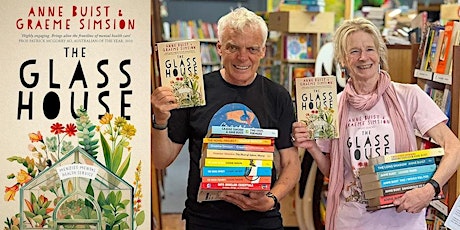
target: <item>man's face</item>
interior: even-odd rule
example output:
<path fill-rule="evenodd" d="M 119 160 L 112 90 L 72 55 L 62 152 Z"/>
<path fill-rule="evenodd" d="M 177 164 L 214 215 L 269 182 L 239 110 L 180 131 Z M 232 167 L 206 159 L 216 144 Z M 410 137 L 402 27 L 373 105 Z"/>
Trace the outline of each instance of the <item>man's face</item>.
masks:
<path fill-rule="evenodd" d="M 260 31 L 256 31 L 248 29 L 243 30 L 243 32 L 229 29 L 224 31 L 223 32 L 222 41 L 219 41 L 217 45 L 218 51 L 221 56 L 222 62 L 225 69 L 225 80 L 232 84 L 239 85 L 246 85 L 252 82 L 258 69 L 261 60 L 265 55 L 266 48 L 263 44 L 263 37 Z"/>

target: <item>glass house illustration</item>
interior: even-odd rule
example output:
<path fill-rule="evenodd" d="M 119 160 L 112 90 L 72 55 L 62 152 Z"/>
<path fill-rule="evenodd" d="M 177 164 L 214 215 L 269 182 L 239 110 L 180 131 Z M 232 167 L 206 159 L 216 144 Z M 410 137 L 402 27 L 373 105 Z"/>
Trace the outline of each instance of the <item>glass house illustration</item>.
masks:
<path fill-rule="evenodd" d="M 128 183 L 117 176 L 81 148 L 77 147 L 63 157 L 50 167 L 42 172 L 25 185 L 20 188 L 20 229 L 105 229 L 133 229 L 133 194 L 134 188 Z"/>

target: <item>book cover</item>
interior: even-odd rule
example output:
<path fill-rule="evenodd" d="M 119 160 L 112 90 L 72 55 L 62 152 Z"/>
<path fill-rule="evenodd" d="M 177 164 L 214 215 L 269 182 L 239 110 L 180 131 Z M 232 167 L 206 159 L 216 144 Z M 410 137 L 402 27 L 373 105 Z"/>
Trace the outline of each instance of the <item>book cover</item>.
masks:
<path fill-rule="evenodd" d="M 452 57 L 452 53 L 453 45 L 457 31 L 458 31 L 460 26 L 460 22 L 454 21 L 448 21 L 445 26 L 444 39 L 443 44 L 441 47 L 441 53 L 438 62 L 436 70 L 436 73 L 447 74 L 449 70 Z"/>
<path fill-rule="evenodd" d="M 433 164 L 435 163 L 435 158 L 433 157 L 426 157 L 428 158 L 415 159 L 411 160 L 394 162 L 378 164 L 373 165 L 369 165 L 365 167 L 359 169 L 359 174 L 362 175 L 378 172 L 379 172 L 398 169 L 412 167 L 424 165 Z"/>
<path fill-rule="evenodd" d="M 403 193 L 397 193 L 399 194 L 394 194 L 390 195 L 382 196 L 370 199 L 368 199 L 368 205 L 369 207 L 380 206 L 384 205 L 391 204 L 397 199 L 403 196 L 405 194 Z"/>
<path fill-rule="evenodd" d="M 172 89 L 181 108 L 200 106 L 206 105 L 203 77 L 200 42 L 196 40 L 182 40 L 180 41 L 164 42 L 156 43 L 155 50 L 158 57 L 158 66 L 160 74 L 162 86 L 170 86 Z"/>
<path fill-rule="evenodd" d="M 404 168 L 393 170 L 379 172 L 361 175 L 359 177 L 361 183 L 365 183 L 390 178 L 409 175 L 419 174 L 423 173 L 434 172 L 437 168 L 436 164 L 433 163 L 433 164 L 417 166 L 414 167 Z"/>
<path fill-rule="evenodd" d="M 274 153 L 270 152 L 254 151 L 245 151 L 231 150 L 209 149 L 203 149 L 202 152 L 202 158 L 237 158 L 242 159 L 263 160 L 273 160 L 274 158 Z"/>
<path fill-rule="evenodd" d="M 208 201 L 212 201 L 221 200 L 220 195 L 225 191 L 223 190 L 205 190 L 200 187 L 197 196 L 197 202 L 202 203 L 200 202 Z"/>
<path fill-rule="evenodd" d="M 274 145 L 263 145 L 243 144 L 235 144 L 215 143 L 204 143 L 205 147 L 208 149 L 215 149 L 230 150 L 249 151 L 256 151 L 269 152 L 273 152 L 276 150 L 275 149 Z"/>
<path fill-rule="evenodd" d="M 423 187 L 426 183 L 427 182 L 424 181 L 420 182 L 408 184 L 396 186 L 392 186 L 390 187 L 377 189 L 365 191 L 363 196 L 367 199 L 369 199 L 381 196 L 385 196 L 399 193 L 403 193 L 410 190 Z"/>
<path fill-rule="evenodd" d="M 372 165 L 385 163 L 402 161 L 430 157 L 443 156 L 444 152 L 443 148 L 433 148 L 429 149 L 426 149 L 400 153 L 390 154 L 369 159 L 369 164 L 373 164 Z"/>
<path fill-rule="evenodd" d="M 214 137 L 229 136 L 233 136 L 249 138 L 277 138 L 278 136 L 278 130 L 276 129 L 261 128 L 247 127 L 225 126 L 211 126 L 211 127 L 208 131 L 206 137 Z"/>
<path fill-rule="evenodd" d="M 329 139 L 338 138 L 339 134 L 338 117 L 338 108 L 336 78 L 335 76 L 314 76 L 316 77 L 296 78 L 296 98 L 297 120 L 306 124 L 310 132 L 311 139 Z"/>
<path fill-rule="evenodd" d="M 272 171 L 272 167 L 208 167 L 204 166 L 206 167 L 202 167 L 201 171 L 202 175 L 200 176 L 271 176 Z"/>
<path fill-rule="evenodd" d="M 203 162 L 202 166 L 215 167 L 223 167 L 221 166 L 230 167 L 272 167 L 273 161 L 271 160 L 265 160 L 245 159 L 241 159 L 219 158 L 202 158 Z"/>
<path fill-rule="evenodd" d="M 424 173 L 420 174 L 403 176 L 399 177 L 391 178 L 384 179 L 361 184 L 363 192 L 376 189 L 407 184 L 421 182 L 425 182 L 429 180 L 435 172 L 430 172 L 428 173 Z"/>
<path fill-rule="evenodd" d="M 422 61 L 420 69 L 421 70 L 427 71 L 427 67 L 431 56 L 431 51 L 433 40 L 436 32 L 435 29 L 436 28 L 430 27 L 429 34 L 428 33 L 426 43 L 425 50 L 423 53 Z"/>
<path fill-rule="evenodd" d="M 430 71 L 435 72 L 436 72 L 437 66 L 441 52 L 441 48 L 443 44 L 444 38 L 444 32 L 445 34 L 444 28 L 439 31 L 439 36 L 437 40 L 436 49 L 434 56 L 433 56 L 430 68 Z"/>
<path fill-rule="evenodd" d="M 202 182 L 213 183 L 271 183 L 271 177 L 269 176 L 243 176 L 245 177 L 240 176 L 236 176 L 220 177 L 222 176 L 217 177 L 207 176 L 203 176 L 202 178 Z"/>
<path fill-rule="evenodd" d="M 200 188 L 203 190 L 241 190 L 260 191 L 269 191 L 270 189 L 271 183 L 235 183 L 221 182 L 215 183 L 204 182 L 200 183 Z"/>
<path fill-rule="evenodd" d="M 240 138 L 222 137 L 218 138 L 206 137 L 204 138 L 203 139 L 203 143 L 208 143 L 208 144 L 212 143 L 221 144 L 242 144 L 259 145 L 270 146 L 274 144 L 274 139 L 270 139 L 250 138 Z"/>
<path fill-rule="evenodd" d="M 288 60 L 304 60 L 309 58 L 313 58 L 314 57 L 308 55 L 309 34 L 290 34 L 285 36 L 285 58 Z M 310 43 L 310 49 L 311 47 L 311 41 Z"/>

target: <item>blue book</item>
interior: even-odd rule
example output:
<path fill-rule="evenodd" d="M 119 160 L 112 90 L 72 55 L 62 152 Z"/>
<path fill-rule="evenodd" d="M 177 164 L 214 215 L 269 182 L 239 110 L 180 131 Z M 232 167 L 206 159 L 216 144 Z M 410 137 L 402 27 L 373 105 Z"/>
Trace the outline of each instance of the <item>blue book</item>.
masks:
<path fill-rule="evenodd" d="M 271 176 L 272 174 L 272 168 L 270 167 L 203 167 L 202 170 L 202 176 Z"/>
<path fill-rule="evenodd" d="M 361 184 L 362 186 L 363 191 L 367 191 L 375 189 L 383 188 L 407 184 L 420 182 L 427 181 L 431 178 L 434 173 L 435 172 L 429 172 L 427 173 L 417 174 L 391 178 L 385 179 L 380 180 Z"/>
<path fill-rule="evenodd" d="M 389 178 L 398 177 L 409 175 L 413 175 L 417 174 L 428 173 L 436 171 L 437 166 L 433 162 L 433 164 L 410 167 L 392 170 L 384 171 L 361 175 L 359 176 L 361 183 L 365 183 L 373 181 L 381 180 Z"/>
<path fill-rule="evenodd" d="M 360 168 L 359 171 L 360 175 L 370 174 L 371 173 L 384 171 L 393 170 L 404 168 L 413 167 L 423 165 L 434 164 L 435 162 L 435 158 L 433 157 L 429 157 L 427 158 L 423 158 L 404 161 L 385 163 L 366 166 L 368 167 Z"/>

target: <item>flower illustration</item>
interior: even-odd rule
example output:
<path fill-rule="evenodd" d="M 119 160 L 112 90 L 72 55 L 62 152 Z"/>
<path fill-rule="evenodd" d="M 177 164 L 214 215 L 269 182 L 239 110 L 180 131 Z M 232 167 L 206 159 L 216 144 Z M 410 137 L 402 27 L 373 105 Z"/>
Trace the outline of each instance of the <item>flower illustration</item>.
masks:
<path fill-rule="evenodd" d="M 15 181 L 13 185 L 5 186 L 4 201 L 14 201 L 21 187 L 36 179 L 42 172 L 46 171 L 46 180 L 39 187 L 39 191 L 35 190 L 23 198 L 25 221 L 34 228 L 54 228 L 55 224 L 51 214 L 55 210 L 55 205 L 61 202 L 67 193 L 76 190 L 81 184 L 73 184 L 71 179 L 64 184 L 57 173 L 52 170 L 45 170 L 51 167 L 67 154 L 73 150 L 75 146 L 70 137 L 77 139 L 77 145 L 96 160 L 98 149 L 102 148 L 106 168 L 121 178 L 125 175 L 129 167 L 132 149 L 130 142 L 136 134 L 136 128 L 123 117 L 115 117 L 107 112 L 99 121 L 101 126 L 93 124 L 85 109 L 81 106 L 77 111 L 77 117 L 74 123 L 53 122 L 49 127 L 49 136 L 44 135 L 45 133 L 39 130 L 35 132 L 28 133 L 29 142 L 27 146 L 30 156 L 23 157 L 19 156 L 13 156 L 6 158 L 10 162 L 15 162 L 22 166 L 16 173 L 8 173 L 7 178 Z M 135 188 L 132 202 L 128 199 L 121 199 L 121 191 L 112 191 L 108 194 L 99 193 L 98 203 L 104 205 L 102 209 L 106 226 L 123 229 L 129 226 L 126 221 L 128 204 L 132 205 L 136 227 L 140 226 L 145 220 L 145 214 L 141 207 L 142 196 L 142 186 L 140 182 L 141 162 L 136 167 L 134 184 Z M 83 198 L 65 200 L 56 212 L 59 219 L 93 219 L 97 217 L 94 207 Z M 5 220 L 6 230 L 15 230 L 20 228 L 19 212 Z M 85 192 L 89 195 L 94 197 L 94 191 L 90 179 Z M 68 227 L 83 228 L 88 227 L 83 224 L 68 225 Z M 124 158 L 123 153 L 128 153 Z"/>

